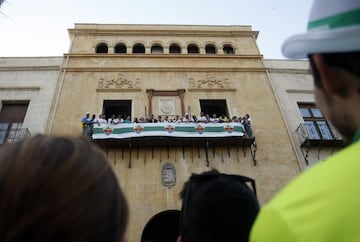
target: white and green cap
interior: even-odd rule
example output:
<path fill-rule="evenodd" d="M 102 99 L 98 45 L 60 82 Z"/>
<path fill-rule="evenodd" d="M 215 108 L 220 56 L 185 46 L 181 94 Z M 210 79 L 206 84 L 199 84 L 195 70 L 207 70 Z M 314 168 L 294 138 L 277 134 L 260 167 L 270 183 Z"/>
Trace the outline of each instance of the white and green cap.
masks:
<path fill-rule="evenodd" d="M 285 57 L 297 59 L 300 58 L 305 58 L 307 54 L 318 53 L 328 53 L 345 52 L 360 51 L 360 0 L 314 0 L 311 11 L 307 28 L 307 33 L 296 35 L 289 38 L 282 44 L 282 52 Z"/>

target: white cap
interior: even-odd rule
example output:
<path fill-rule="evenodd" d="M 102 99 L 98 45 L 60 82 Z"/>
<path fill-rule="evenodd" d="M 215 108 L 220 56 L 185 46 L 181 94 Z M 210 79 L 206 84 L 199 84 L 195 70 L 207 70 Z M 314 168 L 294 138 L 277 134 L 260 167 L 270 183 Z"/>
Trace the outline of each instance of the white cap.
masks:
<path fill-rule="evenodd" d="M 360 51 L 360 0 L 314 0 L 310 14 L 307 29 L 307 33 L 296 35 L 289 38 L 282 44 L 282 52 L 285 57 L 292 58 L 305 58 L 308 54 L 319 53 L 330 53 L 345 52 Z"/>

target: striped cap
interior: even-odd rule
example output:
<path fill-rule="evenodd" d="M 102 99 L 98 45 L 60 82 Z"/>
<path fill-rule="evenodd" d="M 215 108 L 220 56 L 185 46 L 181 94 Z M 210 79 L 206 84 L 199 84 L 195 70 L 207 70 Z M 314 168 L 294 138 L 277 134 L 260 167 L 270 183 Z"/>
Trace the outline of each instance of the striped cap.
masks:
<path fill-rule="evenodd" d="M 305 58 L 307 54 L 318 53 L 328 53 L 345 52 L 360 51 L 360 0 L 314 0 L 311 11 L 307 28 L 307 33 L 296 35 L 289 38 L 282 44 L 282 52 L 285 57 L 292 58 Z"/>

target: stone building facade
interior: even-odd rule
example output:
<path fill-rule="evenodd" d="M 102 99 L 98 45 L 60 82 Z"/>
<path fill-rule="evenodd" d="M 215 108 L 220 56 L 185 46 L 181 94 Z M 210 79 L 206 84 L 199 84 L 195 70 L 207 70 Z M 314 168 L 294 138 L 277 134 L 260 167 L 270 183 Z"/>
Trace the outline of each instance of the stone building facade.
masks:
<path fill-rule="evenodd" d="M 6 140 L 12 142 L 17 140 L 25 135 L 45 132 L 46 127 L 49 116 L 51 104 L 53 99 L 63 57 L 1 57 L 0 62 L 0 145 Z"/>
<path fill-rule="evenodd" d="M 157 142 L 157 146 L 136 147 L 127 143 L 120 144 L 115 141 L 101 142 L 128 198 L 130 205 L 130 221 L 127 238 L 131 241 L 145 241 L 156 240 L 152 232 L 159 230 L 163 236 L 171 236 L 171 215 L 177 216 L 180 206 L 179 193 L 184 182 L 193 173 L 197 173 L 214 168 L 222 172 L 245 175 L 256 179 L 259 201 L 264 204 L 283 186 L 301 170 L 271 85 L 263 60 L 256 43 L 257 32 L 252 30 L 250 26 L 208 26 L 75 24 L 74 28 L 69 30 L 71 42 L 69 52 L 65 54 L 54 97 L 51 113 L 46 132 L 51 134 L 72 135 L 80 135 L 81 131 L 79 120 L 85 112 L 109 114 L 115 110 L 119 110 L 123 116 L 138 117 L 146 117 L 152 114 L 173 117 L 177 115 L 184 116 L 186 112 L 198 116 L 203 109 L 221 111 L 229 117 L 250 114 L 254 138 L 253 143 L 237 145 L 233 144 L 226 145 L 222 142 L 214 144 L 207 150 L 204 143 L 192 143 L 188 145 L 177 144 L 169 146 L 167 142 Z M 164 185 L 165 176 L 170 171 L 174 184 L 169 186 Z"/>
<path fill-rule="evenodd" d="M 198 116 L 201 111 L 240 117 L 250 114 L 253 136 L 231 139 L 225 137 L 215 140 L 204 138 L 171 138 L 160 135 L 156 137 L 122 139 L 120 135 L 113 139 L 94 139 L 93 142 L 104 149 L 130 203 L 130 220 L 127 235 L 128 241 L 156 241 L 173 240 L 177 232 L 177 221 L 181 204 L 179 197 L 183 184 L 192 173 L 199 173 L 214 168 L 226 173 L 245 175 L 255 179 L 258 197 L 262 205 L 295 176 L 335 151 L 338 146 L 333 146 L 327 132 L 317 114 L 312 91 L 312 79 L 309 74 L 307 61 L 273 60 L 264 60 L 256 43 L 258 33 L 248 26 L 137 25 L 105 24 L 75 24 L 74 28 L 69 29 L 70 45 L 69 52 L 62 57 L 0 58 L 0 124 L 17 123 L 8 119 L 12 114 L 6 113 L 19 103 L 21 125 L 16 128 L 26 128 L 32 134 L 41 133 L 79 136 L 82 132 L 80 120 L 86 111 L 95 114 L 122 114 L 123 118 L 148 117 L 152 114 L 173 119 L 178 115 L 183 117 L 187 113 Z M 321 136 L 321 145 L 325 139 L 327 146 L 319 145 L 318 140 L 309 139 L 309 135 L 316 138 L 310 122 L 319 122 L 317 131 Z M 144 127 L 135 125 L 133 131 L 138 135 Z M 8 124 L 3 137 L 9 139 L 10 128 Z M 96 128 L 104 135 L 107 129 Z M 330 133 L 335 137 L 333 129 L 329 126 Z M 304 132 L 308 135 L 307 140 L 302 136 Z M 165 132 L 172 133 L 166 125 Z M 298 127 L 309 127 L 305 131 Z M 309 119 L 307 112 L 313 114 Z"/>
<path fill-rule="evenodd" d="M 332 124 L 325 120 L 319 109 L 316 106 L 313 91 L 313 78 L 309 71 L 309 64 L 307 60 L 271 60 L 267 59 L 264 63 L 268 71 L 270 80 L 282 114 L 286 124 L 293 147 L 302 170 L 305 170 L 315 164 L 325 159 L 343 146 L 343 141 L 341 136 L 335 129 Z"/>

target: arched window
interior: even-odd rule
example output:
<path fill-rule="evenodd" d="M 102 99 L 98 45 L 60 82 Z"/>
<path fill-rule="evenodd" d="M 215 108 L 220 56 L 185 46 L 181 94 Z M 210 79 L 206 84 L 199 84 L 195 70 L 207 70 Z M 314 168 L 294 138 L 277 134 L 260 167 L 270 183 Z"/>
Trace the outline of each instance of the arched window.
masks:
<path fill-rule="evenodd" d="M 211 44 L 207 44 L 205 48 L 206 54 L 216 54 L 216 50 L 215 46 Z"/>
<path fill-rule="evenodd" d="M 224 44 L 223 49 L 224 54 L 235 54 L 234 48 L 230 45 L 225 45 Z"/>
<path fill-rule="evenodd" d="M 163 47 L 160 45 L 153 45 L 151 48 L 151 53 L 154 54 L 162 54 L 163 52 Z"/>
<path fill-rule="evenodd" d="M 120 43 L 116 45 L 114 49 L 114 53 L 127 53 L 127 48 L 125 44 Z"/>
<path fill-rule="evenodd" d="M 199 53 L 199 49 L 197 45 L 193 44 L 189 44 L 191 45 L 188 45 L 187 49 L 189 54 L 197 54 Z"/>
<path fill-rule="evenodd" d="M 172 54 L 176 54 L 174 53 L 179 54 L 181 53 L 181 49 L 179 45 L 177 44 L 171 44 L 169 49 L 169 53 Z"/>
<path fill-rule="evenodd" d="M 103 43 L 101 43 L 97 45 L 96 49 L 96 53 L 108 53 L 108 48 L 107 44 Z"/>
<path fill-rule="evenodd" d="M 137 43 L 139 44 L 135 44 L 133 47 L 132 53 L 145 53 L 145 48 L 143 44 Z"/>

